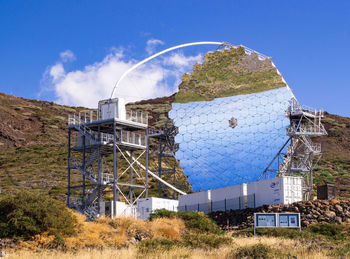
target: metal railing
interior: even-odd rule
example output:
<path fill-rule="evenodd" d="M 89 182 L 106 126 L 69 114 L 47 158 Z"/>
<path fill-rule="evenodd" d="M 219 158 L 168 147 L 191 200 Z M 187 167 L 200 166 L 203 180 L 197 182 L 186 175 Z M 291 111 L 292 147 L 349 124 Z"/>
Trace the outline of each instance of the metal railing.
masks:
<path fill-rule="evenodd" d="M 128 144 L 135 145 L 143 147 L 146 147 L 147 140 L 147 136 L 143 133 L 132 132 L 130 131 L 122 130 L 116 132 L 116 139 L 117 144 Z M 90 139 L 86 139 L 85 141 L 87 146 L 97 144 L 112 144 L 114 141 L 114 134 L 100 132 L 100 134 L 97 133 L 99 132 L 91 131 L 92 130 L 86 131 L 82 130 L 81 134 L 89 134 Z M 83 142 L 82 135 L 78 135 L 76 140 L 75 143 L 76 147 L 81 148 L 83 147 Z"/>
<path fill-rule="evenodd" d="M 303 124 L 297 125 L 296 123 L 292 123 L 287 129 L 287 134 L 290 135 L 298 134 L 301 135 L 325 135 L 326 133 L 324 126 L 321 123 L 317 125 L 315 124 Z"/>
<path fill-rule="evenodd" d="M 92 110 L 88 112 L 82 112 L 71 114 L 68 115 L 68 125 L 74 125 L 86 123 L 90 123 L 99 120 L 98 111 L 96 110 Z M 126 121 L 129 121 L 138 123 L 148 125 L 148 115 L 149 114 L 138 111 L 128 110 L 126 112 Z"/>
<path fill-rule="evenodd" d="M 143 134 L 127 131 L 122 130 L 121 133 L 121 143 L 127 144 L 131 144 L 145 147 L 147 139 L 145 134 Z"/>
<path fill-rule="evenodd" d="M 127 110 L 126 113 L 126 120 L 143 124 L 148 124 L 148 115 L 147 113 L 139 112 L 140 111 Z"/>
<path fill-rule="evenodd" d="M 73 125 L 77 124 L 86 123 L 92 122 L 98 120 L 98 114 L 97 110 L 92 110 L 88 112 L 80 112 L 76 114 L 69 114 L 68 117 L 68 125 Z"/>
<path fill-rule="evenodd" d="M 202 212 L 206 214 L 217 211 L 222 211 L 237 210 L 249 208 L 256 208 L 255 194 L 251 194 L 251 195 L 240 196 L 235 198 L 230 199 L 226 199 L 215 201 L 210 200 L 206 203 L 200 203 L 188 205 L 180 206 L 178 207 L 178 211 L 197 211 Z"/>
<path fill-rule="evenodd" d="M 295 114 L 306 113 L 311 114 L 318 117 L 323 117 L 324 115 L 324 111 L 320 109 L 320 110 L 304 105 L 300 105 L 293 97 L 292 99 L 287 110 L 287 115 L 291 114 Z"/>

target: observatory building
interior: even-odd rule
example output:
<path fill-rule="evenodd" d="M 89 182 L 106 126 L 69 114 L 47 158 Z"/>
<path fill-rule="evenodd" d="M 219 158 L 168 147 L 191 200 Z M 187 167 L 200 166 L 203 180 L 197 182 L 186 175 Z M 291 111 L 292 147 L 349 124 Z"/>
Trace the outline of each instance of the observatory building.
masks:
<path fill-rule="evenodd" d="M 309 199 L 312 191 L 312 171 L 314 163 L 320 158 L 321 144 L 313 142 L 313 138 L 327 134 L 321 122 L 324 112 L 300 105 L 293 93 L 269 57 L 243 46 L 236 46 L 226 43 L 204 42 L 179 45 L 160 52 L 136 64 L 121 77 L 114 88 L 110 99 L 99 102 L 97 111 L 82 112 L 77 115 L 69 115 L 68 182 L 68 206 L 73 207 L 92 218 L 98 215 L 107 214 L 113 217 L 125 214 L 147 218 L 154 209 L 164 208 L 172 210 L 198 210 L 206 212 L 230 209 L 240 209 L 268 204 L 290 203 Z M 202 44 L 220 45 L 216 51 L 205 54 L 203 63 L 193 65 L 193 72 L 184 74 L 176 94 L 162 99 L 169 101 L 167 105 L 162 106 L 154 100 L 144 100 L 139 103 L 125 105 L 122 98 L 112 98 L 114 90 L 125 76 L 136 68 L 165 53 L 179 48 Z M 148 197 L 149 175 L 158 183 L 158 198 Z M 187 194 L 184 186 L 190 186 L 195 193 Z M 81 184 L 73 186 L 70 179 L 79 180 Z M 165 193 L 167 198 L 179 198 L 179 205 L 176 200 L 163 199 Z M 147 114 L 141 111 L 147 111 L 152 119 L 150 124 Z M 170 188 L 172 192 L 163 192 L 163 188 Z M 182 182 L 176 177 L 182 175 Z M 134 111 L 128 107 L 136 107 Z"/>

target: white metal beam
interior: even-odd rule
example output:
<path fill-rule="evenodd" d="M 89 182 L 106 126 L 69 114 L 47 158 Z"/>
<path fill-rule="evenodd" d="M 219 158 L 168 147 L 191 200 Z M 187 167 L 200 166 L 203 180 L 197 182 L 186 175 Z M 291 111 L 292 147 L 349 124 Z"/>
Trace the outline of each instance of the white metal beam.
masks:
<path fill-rule="evenodd" d="M 165 185 L 177 192 L 183 195 L 186 195 L 186 193 L 178 189 L 172 185 L 162 179 L 154 173 L 152 171 L 148 170 L 149 171 L 147 172 L 159 181 L 163 183 Z M 140 166 L 140 167 L 146 171 L 146 168 L 138 161 L 135 162 Z M 131 158 L 131 154 L 127 151 L 126 152 Z"/>

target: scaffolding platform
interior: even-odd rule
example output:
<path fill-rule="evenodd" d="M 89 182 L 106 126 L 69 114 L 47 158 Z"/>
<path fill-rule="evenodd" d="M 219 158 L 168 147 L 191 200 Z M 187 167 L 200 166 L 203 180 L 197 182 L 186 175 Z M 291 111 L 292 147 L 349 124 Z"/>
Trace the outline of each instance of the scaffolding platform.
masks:
<path fill-rule="evenodd" d="M 69 207 L 75 208 L 82 213 L 86 215 L 89 220 L 100 215 L 104 214 L 106 210 L 104 206 L 106 194 L 112 192 L 112 196 L 110 216 L 112 217 L 122 214 L 118 210 L 117 202 L 124 202 L 131 212 L 138 198 L 148 197 L 148 155 L 149 151 L 148 138 L 148 115 L 141 112 L 131 111 L 125 111 L 125 107 L 121 106 L 120 100 L 116 99 L 100 101 L 98 111 L 93 111 L 70 115 L 68 117 L 68 196 L 67 203 Z M 80 183 L 74 186 L 70 183 L 73 171 L 80 175 Z M 143 168 L 135 166 L 141 160 L 146 164 Z"/>

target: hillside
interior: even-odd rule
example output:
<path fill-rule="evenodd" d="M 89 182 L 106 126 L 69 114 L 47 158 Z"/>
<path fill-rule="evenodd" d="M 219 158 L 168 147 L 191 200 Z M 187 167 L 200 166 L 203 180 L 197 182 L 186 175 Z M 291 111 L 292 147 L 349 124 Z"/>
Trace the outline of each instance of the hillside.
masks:
<path fill-rule="evenodd" d="M 62 106 L 49 102 L 34 100 L 30 100 L 0 93 L 0 186 L 4 192 L 13 192 L 20 188 L 32 189 L 46 192 L 63 200 L 67 189 L 67 118 L 69 114 L 87 111 L 87 108 Z M 149 112 L 149 122 L 151 126 L 158 126 L 167 120 L 167 110 L 171 108 L 171 104 L 173 97 L 167 98 L 160 98 L 127 106 L 128 109 L 143 110 Z M 187 179 L 181 171 L 177 175 L 179 184 L 185 191 L 191 191 L 191 186 L 187 183 Z M 150 195 L 158 196 L 158 183 L 150 177 Z M 154 155 L 150 155 L 150 167 L 152 171 L 157 171 L 157 157 Z M 81 177 L 80 173 L 72 176 L 73 184 L 77 183 Z M 151 145 L 155 149 L 150 152 L 157 150 L 158 146 L 153 139 Z"/>
<path fill-rule="evenodd" d="M 192 73 L 187 73 L 182 76 L 182 81 L 179 86 L 179 90 L 176 95 L 175 102 L 182 103 L 197 101 L 211 100 L 220 97 L 226 97 L 236 95 L 255 93 L 285 87 L 286 85 L 282 77 L 277 71 L 276 67 L 272 63 L 270 59 L 260 60 L 257 53 L 253 53 L 249 55 L 245 53 L 244 47 L 226 49 L 205 54 L 203 64 L 194 64 Z"/>
<path fill-rule="evenodd" d="M 4 192 L 12 192 L 19 188 L 34 189 L 49 193 L 63 199 L 66 191 L 67 145 L 67 115 L 76 111 L 84 111 L 82 107 L 76 108 L 54 104 L 49 102 L 25 99 L 4 94 L 0 94 L 0 184 Z M 343 117 L 326 113 L 324 123 L 329 135 L 318 139 L 323 144 L 323 155 L 315 171 L 315 183 L 329 182 L 337 184 L 340 198 L 350 198 L 350 118 Z M 173 97 L 140 102 L 129 106 L 133 108 L 144 109 L 151 112 L 151 123 L 156 124 L 161 120 L 166 118 L 169 107 Z M 155 181 L 151 181 L 151 193 L 156 194 L 158 185 Z"/>
<path fill-rule="evenodd" d="M 67 183 L 66 179 L 67 157 L 67 118 L 69 114 L 87 111 L 87 108 L 62 106 L 49 102 L 21 98 L 0 93 L 0 185 L 5 192 L 11 192 L 19 188 L 39 189 L 64 199 Z M 172 96 L 148 100 L 127 104 L 127 109 L 143 111 L 149 113 L 149 123 L 151 128 L 159 128 L 173 123 L 168 118 L 168 113 L 171 109 L 173 103 L 183 103 L 192 101 L 213 100 L 213 98 L 261 92 L 286 86 L 281 76 L 273 65 L 270 59 L 260 60 L 257 53 L 247 55 L 243 47 L 237 47 L 205 54 L 203 64 L 194 64 L 192 73 L 184 74 L 178 92 Z M 322 143 L 324 154 L 315 169 L 314 184 L 335 183 L 339 190 L 339 198 L 350 198 L 350 119 L 326 113 L 324 124 L 329 135 L 315 140 Z M 152 139 L 150 144 L 150 169 L 157 172 L 157 158 L 158 140 Z M 182 169 L 178 166 L 178 184 L 184 186 L 186 191 L 192 190 Z M 150 178 L 150 195 L 157 195 L 157 182 Z M 73 184 L 80 179 L 81 175 L 73 175 Z M 121 162 L 120 168 L 128 166 Z"/>

